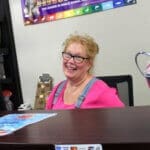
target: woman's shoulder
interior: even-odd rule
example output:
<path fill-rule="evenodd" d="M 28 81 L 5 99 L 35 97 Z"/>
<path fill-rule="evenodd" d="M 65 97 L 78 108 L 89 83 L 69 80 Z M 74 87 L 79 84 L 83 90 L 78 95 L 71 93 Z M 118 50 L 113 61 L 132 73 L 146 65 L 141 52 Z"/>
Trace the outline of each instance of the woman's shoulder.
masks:
<path fill-rule="evenodd" d="M 96 79 L 96 80 L 92 87 L 91 88 L 91 89 L 86 98 L 87 98 L 84 104 L 87 106 L 85 107 L 98 107 L 96 108 L 101 107 L 120 107 L 124 106 L 124 105 L 119 98 L 117 92 L 116 88 L 112 87 L 110 87 L 107 83 L 102 80 L 98 79 Z"/>
<path fill-rule="evenodd" d="M 102 80 L 95 77 L 96 79 L 94 86 L 95 87 L 96 87 L 99 88 L 97 87 L 102 88 L 110 88 L 107 83 Z"/>
<path fill-rule="evenodd" d="M 63 81 L 60 81 L 56 84 L 54 85 L 53 89 L 56 89 L 60 86 L 65 84 L 66 82 L 66 80 L 61 80 Z"/>
<path fill-rule="evenodd" d="M 95 90 L 97 94 L 108 93 L 106 92 L 111 93 L 116 93 L 116 88 L 114 87 L 109 86 L 106 82 L 100 79 L 95 78 L 97 79 L 96 80 L 91 89 L 91 91 L 95 93 Z M 97 92 L 98 91 L 100 92 Z"/>

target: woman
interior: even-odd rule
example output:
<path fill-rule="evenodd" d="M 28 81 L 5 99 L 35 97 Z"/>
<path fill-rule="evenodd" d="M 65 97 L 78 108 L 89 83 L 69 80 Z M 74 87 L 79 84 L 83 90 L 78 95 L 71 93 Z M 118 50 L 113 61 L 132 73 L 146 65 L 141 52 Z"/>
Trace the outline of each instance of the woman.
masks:
<path fill-rule="evenodd" d="M 73 34 L 75 35 L 70 35 L 68 39 L 63 43 L 64 47 L 64 49 L 62 53 L 63 63 L 63 70 L 66 77 L 66 80 L 56 85 L 49 96 L 46 104 L 46 108 L 47 110 L 52 109 L 60 109 L 91 108 L 116 107 L 123 107 L 124 105 L 120 100 L 116 92 L 116 89 L 112 88 L 111 88 L 105 83 L 101 80 L 96 79 L 90 72 L 93 66 L 95 57 L 98 52 L 99 52 L 99 48 L 97 44 L 92 37 L 91 37 L 87 35 L 83 35 Z"/>

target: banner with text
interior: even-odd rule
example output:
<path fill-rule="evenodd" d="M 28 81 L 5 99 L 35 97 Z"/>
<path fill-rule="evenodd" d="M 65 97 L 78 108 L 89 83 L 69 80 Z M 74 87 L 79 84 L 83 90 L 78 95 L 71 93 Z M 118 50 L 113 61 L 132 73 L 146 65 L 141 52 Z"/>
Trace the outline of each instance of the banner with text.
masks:
<path fill-rule="evenodd" d="M 71 17 L 84 15 L 107 10 L 120 7 L 136 4 L 136 0 L 21 0 L 21 4 L 22 8 L 24 23 L 25 25 L 29 25 L 34 24 L 52 21 L 63 19 Z"/>

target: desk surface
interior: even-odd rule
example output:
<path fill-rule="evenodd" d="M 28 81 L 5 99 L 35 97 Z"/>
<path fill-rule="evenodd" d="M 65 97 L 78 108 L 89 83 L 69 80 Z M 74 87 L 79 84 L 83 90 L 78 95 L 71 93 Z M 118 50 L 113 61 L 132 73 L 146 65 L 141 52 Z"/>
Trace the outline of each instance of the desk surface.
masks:
<path fill-rule="evenodd" d="M 114 145 L 115 144 L 142 144 L 140 145 L 146 144 L 150 145 L 150 107 L 146 106 L 144 107 L 128 107 L 124 108 L 102 109 L 87 109 L 83 110 L 83 109 L 72 110 L 52 111 L 58 113 L 56 117 L 49 118 L 40 122 L 30 125 L 19 130 L 10 135 L 5 136 L 0 138 L 0 144 L 29 144 L 27 145 L 34 144 L 46 145 L 57 144 L 98 144 L 100 143 L 105 145 L 110 144 Z M 29 112 L 45 112 L 49 113 L 49 111 L 26 111 Z M 26 113 L 25 111 L 21 113 Z"/>

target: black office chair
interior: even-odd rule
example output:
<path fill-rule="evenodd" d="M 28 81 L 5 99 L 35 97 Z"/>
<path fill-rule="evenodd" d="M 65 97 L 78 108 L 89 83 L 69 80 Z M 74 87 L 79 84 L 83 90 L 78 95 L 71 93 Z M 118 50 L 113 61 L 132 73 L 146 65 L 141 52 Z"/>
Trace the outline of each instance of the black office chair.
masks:
<path fill-rule="evenodd" d="M 102 80 L 106 83 L 111 87 L 114 87 L 118 90 L 118 94 L 120 98 L 126 106 L 134 106 L 134 102 L 133 89 L 133 83 L 132 76 L 130 75 L 114 75 L 112 76 L 98 76 L 97 78 Z"/>

